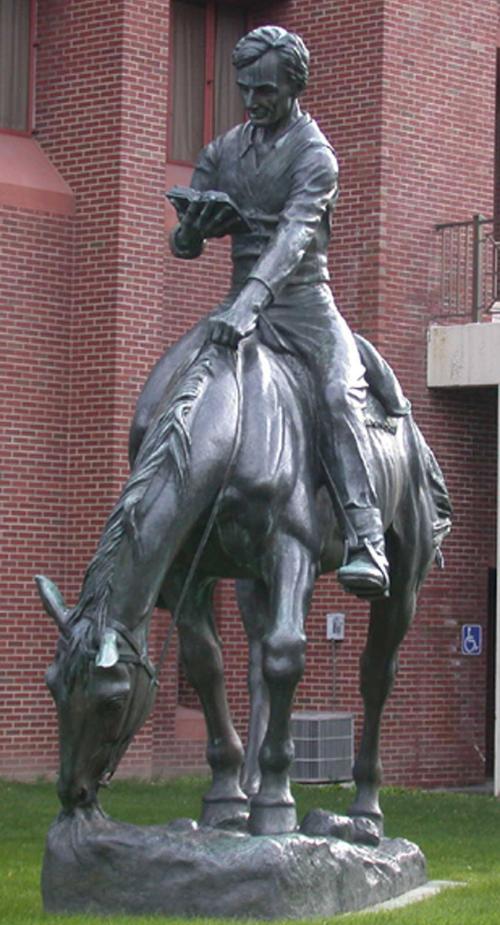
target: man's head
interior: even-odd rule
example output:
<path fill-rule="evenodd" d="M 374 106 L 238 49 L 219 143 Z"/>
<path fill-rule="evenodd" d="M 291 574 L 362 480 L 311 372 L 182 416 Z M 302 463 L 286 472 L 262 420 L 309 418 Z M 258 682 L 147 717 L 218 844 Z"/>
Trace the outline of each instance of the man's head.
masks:
<path fill-rule="evenodd" d="M 265 26 L 252 31 L 242 38 L 237 44 L 233 53 L 233 63 L 237 71 L 237 80 L 249 118 L 256 125 L 265 127 L 276 126 L 286 121 L 297 97 L 307 85 L 309 54 L 301 38 L 277 26 Z"/>

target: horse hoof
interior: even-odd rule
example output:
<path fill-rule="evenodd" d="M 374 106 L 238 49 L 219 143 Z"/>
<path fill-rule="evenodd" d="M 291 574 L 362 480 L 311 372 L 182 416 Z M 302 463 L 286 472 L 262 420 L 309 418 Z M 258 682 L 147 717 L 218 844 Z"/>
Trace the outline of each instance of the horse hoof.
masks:
<path fill-rule="evenodd" d="M 370 809 L 364 806 L 353 804 L 348 811 L 348 815 L 355 821 L 358 820 L 362 824 L 362 820 L 366 820 L 376 826 L 379 836 L 383 838 L 384 832 L 384 818 L 383 814 L 380 810 Z"/>
<path fill-rule="evenodd" d="M 310 837 L 325 836 L 334 837 L 347 842 L 363 844 L 373 846 L 377 846 L 381 840 L 377 825 L 371 820 L 365 817 L 353 817 L 340 815 L 319 809 L 308 811 L 300 827 L 300 832 Z"/>
<path fill-rule="evenodd" d="M 378 846 L 383 835 L 383 818 L 381 815 L 377 820 L 364 816 L 354 816 L 351 820 L 353 824 L 353 842 L 375 847 Z"/>
<path fill-rule="evenodd" d="M 239 798 L 214 800 L 203 798 L 203 806 L 200 825 L 216 828 L 247 830 L 248 816 L 248 800 Z"/>
<path fill-rule="evenodd" d="M 297 829 L 297 816 L 295 803 L 268 804 L 262 803 L 258 803 L 252 799 L 248 827 L 251 834 L 256 835 L 275 835 L 293 832 Z"/>

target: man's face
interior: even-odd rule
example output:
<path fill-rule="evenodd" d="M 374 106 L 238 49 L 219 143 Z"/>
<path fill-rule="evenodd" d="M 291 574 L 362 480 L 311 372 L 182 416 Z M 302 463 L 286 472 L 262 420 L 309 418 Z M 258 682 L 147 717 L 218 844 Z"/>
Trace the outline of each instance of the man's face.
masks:
<path fill-rule="evenodd" d="M 285 123 L 291 111 L 297 95 L 295 88 L 290 82 L 283 65 L 276 51 L 270 50 L 255 62 L 237 70 L 237 83 L 240 90 L 244 105 L 250 120 L 255 125 L 261 127 L 278 127 L 281 123 Z"/>

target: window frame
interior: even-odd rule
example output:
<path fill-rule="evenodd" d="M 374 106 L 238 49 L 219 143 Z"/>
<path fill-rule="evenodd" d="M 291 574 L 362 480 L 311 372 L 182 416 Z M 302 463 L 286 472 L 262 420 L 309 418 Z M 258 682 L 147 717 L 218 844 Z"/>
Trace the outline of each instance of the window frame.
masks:
<path fill-rule="evenodd" d="M 28 95 L 27 116 L 26 120 L 27 126 L 25 129 L 16 129 L 0 126 L 0 133 L 19 137 L 31 137 L 35 129 L 34 125 L 35 113 L 35 81 L 37 38 L 37 0 L 29 0 L 30 4 L 29 17 L 29 40 L 28 75 Z"/>
<path fill-rule="evenodd" d="M 241 7 L 244 17 L 246 32 L 249 27 L 249 13 L 248 4 L 242 0 L 219 0 L 204 0 L 205 8 L 205 56 L 204 79 L 203 130 L 202 134 L 204 147 L 213 139 L 213 129 L 215 106 L 214 98 L 215 74 L 216 24 L 216 9 L 218 5 Z M 169 14 L 169 79 L 167 113 L 167 128 L 166 139 L 167 163 L 187 167 L 194 167 L 193 162 L 174 159 L 169 154 L 172 129 L 173 112 L 171 75 L 173 71 L 173 44 L 174 2 L 171 0 Z"/>

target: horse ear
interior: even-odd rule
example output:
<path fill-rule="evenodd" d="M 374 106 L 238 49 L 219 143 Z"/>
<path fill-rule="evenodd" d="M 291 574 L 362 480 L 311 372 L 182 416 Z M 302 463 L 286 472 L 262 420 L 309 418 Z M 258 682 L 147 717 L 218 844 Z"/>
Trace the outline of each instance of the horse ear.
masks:
<path fill-rule="evenodd" d="M 46 612 L 53 618 L 62 634 L 67 635 L 68 631 L 67 622 L 69 611 L 65 604 L 61 593 L 56 584 L 44 576 L 38 575 L 35 579 L 39 594 Z"/>
<path fill-rule="evenodd" d="M 103 634 L 100 648 L 95 660 L 96 667 L 101 668 L 109 668 L 114 666 L 119 660 L 119 655 L 117 641 L 117 635 L 115 631 L 108 629 L 106 629 Z"/>

